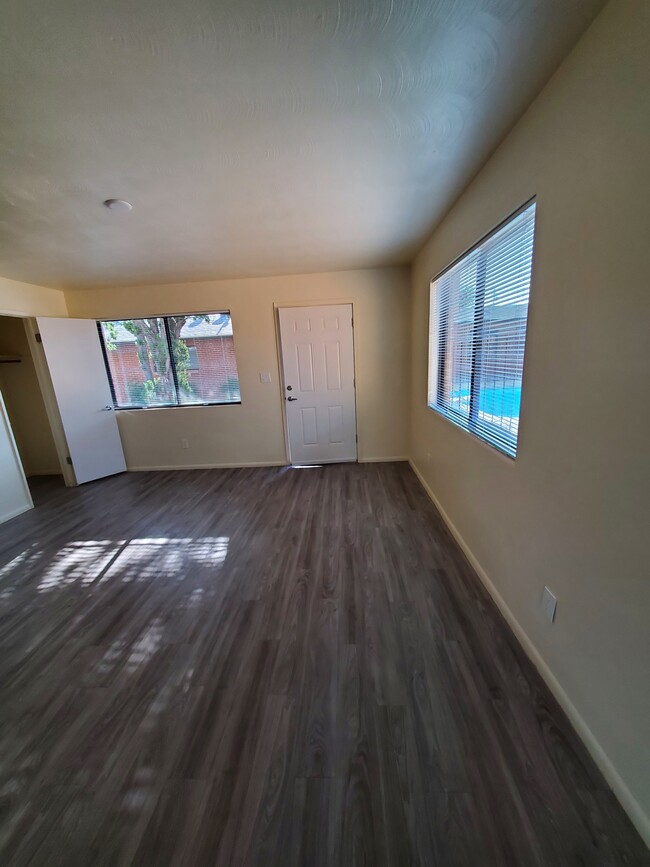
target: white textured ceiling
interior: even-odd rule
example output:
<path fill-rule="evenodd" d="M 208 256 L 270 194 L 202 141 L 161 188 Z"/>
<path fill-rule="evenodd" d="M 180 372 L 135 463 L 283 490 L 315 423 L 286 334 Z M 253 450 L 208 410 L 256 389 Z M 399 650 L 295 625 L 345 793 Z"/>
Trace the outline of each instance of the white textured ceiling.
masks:
<path fill-rule="evenodd" d="M 3 113 L 0 123 L 0 274 L 31 283 L 70 287 L 179 281 L 364 267 L 406 261 L 604 4 L 598 0 L 190 0 L 3 0 L 0 33 L 0 75 Z M 112 214 L 100 204 L 108 197 L 127 198 L 135 207 L 130 214 Z"/>

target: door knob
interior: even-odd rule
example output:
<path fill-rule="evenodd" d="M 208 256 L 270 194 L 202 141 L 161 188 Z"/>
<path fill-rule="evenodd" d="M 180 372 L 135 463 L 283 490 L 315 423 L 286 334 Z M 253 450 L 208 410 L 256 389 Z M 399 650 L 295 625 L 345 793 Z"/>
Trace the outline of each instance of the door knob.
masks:
<path fill-rule="evenodd" d="M 103 407 L 101 411 L 112 411 L 113 409 L 113 407 L 109 405 L 107 405 Z"/>
<path fill-rule="evenodd" d="M 298 400 L 297 398 L 289 396 L 289 397 L 286 398 L 287 402 L 288 400 L 289 402 Z"/>

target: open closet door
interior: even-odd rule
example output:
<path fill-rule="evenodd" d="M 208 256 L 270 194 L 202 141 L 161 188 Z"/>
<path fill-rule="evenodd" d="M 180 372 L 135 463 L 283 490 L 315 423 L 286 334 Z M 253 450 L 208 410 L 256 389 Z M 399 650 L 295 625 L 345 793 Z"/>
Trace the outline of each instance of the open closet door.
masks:
<path fill-rule="evenodd" d="M 0 392 L 0 523 L 10 519 L 33 507 L 31 496 L 24 473 L 3 399 L 2 392 Z"/>
<path fill-rule="evenodd" d="M 93 320 L 38 318 L 38 327 L 52 382 L 77 484 L 125 471 L 126 466 L 96 324 Z"/>

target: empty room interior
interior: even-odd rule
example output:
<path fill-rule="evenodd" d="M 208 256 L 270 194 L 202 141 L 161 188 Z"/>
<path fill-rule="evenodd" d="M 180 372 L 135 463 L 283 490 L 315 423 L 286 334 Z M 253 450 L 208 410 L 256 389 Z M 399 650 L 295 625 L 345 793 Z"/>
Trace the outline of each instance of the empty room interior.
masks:
<path fill-rule="evenodd" d="M 0 863 L 9 867 L 292 867 L 650 867 L 650 281 L 650 4 L 645 0 L 168 0 L 122 3 L 111 0 L 3 0 L 0 59 L 3 114 L 0 135 Z"/>

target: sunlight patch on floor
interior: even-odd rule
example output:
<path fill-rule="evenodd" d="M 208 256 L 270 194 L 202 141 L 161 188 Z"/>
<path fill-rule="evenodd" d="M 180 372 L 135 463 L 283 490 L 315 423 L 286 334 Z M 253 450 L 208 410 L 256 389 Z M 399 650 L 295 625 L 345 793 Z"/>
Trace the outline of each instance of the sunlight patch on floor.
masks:
<path fill-rule="evenodd" d="M 65 546 L 55 553 L 41 577 L 36 589 L 40 593 L 47 593 L 58 588 L 66 587 L 76 584 L 86 588 L 97 582 L 101 584 L 114 577 L 117 571 L 125 583 L 151 578 L 184 578 L 188 567 L 194 564 L 212 568 L 221 566 L 227 557 L 229 536 L 218 537 L 180 538 L 157 537 L 128 540 L 88 540 L 73 542 Z M 34 550 L 28 549 L 0 570 L 0 579 L 8 576 L 26 562 Z M 6 588 L 4 593 L 10 593 L 11 588 Z"/>

